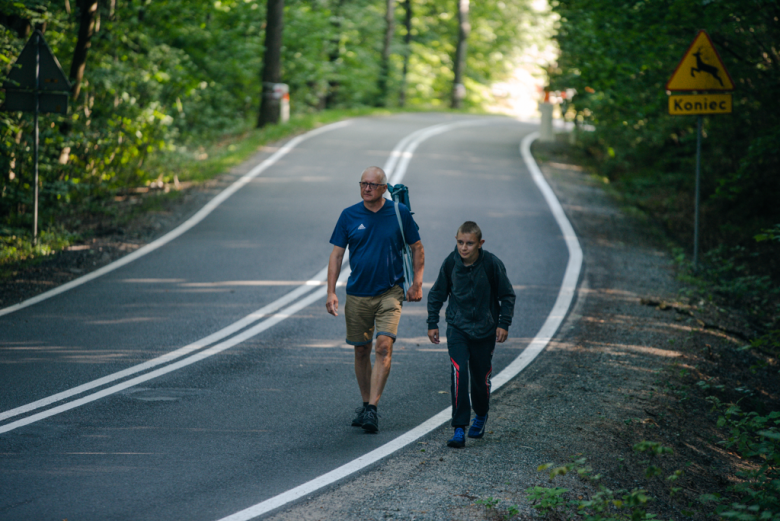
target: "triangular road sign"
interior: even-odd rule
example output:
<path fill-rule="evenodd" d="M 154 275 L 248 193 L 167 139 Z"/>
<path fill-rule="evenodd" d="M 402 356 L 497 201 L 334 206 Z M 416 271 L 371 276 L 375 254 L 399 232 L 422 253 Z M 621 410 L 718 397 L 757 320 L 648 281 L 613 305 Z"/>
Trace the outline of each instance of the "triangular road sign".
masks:
<path fill-rule="evenodd" d="M 680 62 L 666 85 L 666 90 L 673 91 L 734 91 L 734 84 L 707 33 L 702 29 L 698 34 Z"/>
<path fill-rule="evenodd" d="M 40 38 L 39 44 L 40 62 L 39 90 L 46 91 L 65 92 L 70 90 L 70 85 L 59 63 L 49 47 L 40 31 L 36 30 L 26 44 L 13 66 L 4 83 L 4 89 L 35 89 L 36 59 L 36 36 Z"/>

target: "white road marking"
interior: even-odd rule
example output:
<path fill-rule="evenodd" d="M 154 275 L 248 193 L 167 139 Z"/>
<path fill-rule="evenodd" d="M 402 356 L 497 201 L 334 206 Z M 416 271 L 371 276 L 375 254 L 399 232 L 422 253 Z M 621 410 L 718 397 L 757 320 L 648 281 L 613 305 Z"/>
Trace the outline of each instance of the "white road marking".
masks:
<path fill-rule="evenodd" d="M 0 421 L 24 414 L 164 364 L 190 354 L 234 334 L 266 316 L 291 303 L 322 284 L 327 276 L 327 265 L 304 285 L 228 326 L 206 337 L 181 348 L 151 360 L 19 407 L 0 413 Z M 310 132 L 292 140 L 275 154 L 263 162 L 214 198 L 200 211 L 176 229 L 143 248 L 87 276 L 72 281 L 70 287 L 57 292 L 53 290 L 44 294 L 48 298 L 115 269 L 169 242 L 194 226 L 231 195 L 270 166 L 306 138 L 329 129 L 339 128 L 348 122 L 342 122 Z M 275 315 L 232 339 L 176 363 L 73 401 L 0 427 L 0 434 L 44 419 L 107 396 L 211 356 L 237 344 L 234 340 L 238 338 L 245 340 L 280 322 L 273 317 L 287 317 L 291 313 Z M 394 183 L 400 182 L 405 174 L 411 153 L 419 143 L 432 136 L 450 129 L 477 124 L 485 124 L 495 120 L 468 120 L 454 123 L 436 125 L 418 130 L 401 140 L 394 148 L 384 167 Z M 45 299 L 31 299 L 17 305 L 25 307 Z M 349 269 L 343 271 L 339 280 L 343 281 L 349 273 Z M 405 159 L 396 171 L 395 166 L 399 157 Z M 347 264 L 349 256 L 347 252 L 342 263 Z M 251 336 L 244 336 L 251 331 L 255 331 Z M 124 260 L 135 255 L 131 260 Z"/>
<path fill-rule="evenodd" d="M 50 396 L 10 410 L 0 413 L 0 421 L 35 410 L 124 378 L 147 370 L 190 354 L 213 343 L 225 338 L 235 333 L 306 294 L 321 284 L 327 274 L 327 267 L 315 275 L 313 279 L 282 297 L 218 331 L 186 346 L 148 361 Z"/>
<path fill-rule="evenodd" d="M 554 306 L 540 330 L 526 349 L 500 373 L 492 379 L 492 391 L 496 390 L 516 376 L 526 367 L 543 351 L 562 323 L 573 301 L 582 265 L 582 252 L 575 232 L 554 193 L 544 178 L 530 152 L 531 143 L 539 136 L 535 131 L 524 138 L 520 147 L 521 154 L 534 180 L 542 192 L 563 234 L 569 253 L 569 259 L 559 293 Z M 246 521 L 260 516 L 310 494 L 365 468 L 411 443 L 437 428 L 451 418 L 451 407 L 442 411 L 420 425 L 380 447 L 338 468 L 290 490 L 224 518 L 218 521 Z M 413 151 L 418 142 L 408 147 Z"/>
<path fill-rule="evenodd" d="M 302 142 L 316 135 L 348 125 L 353 120 L 345 120 L 316 129 L 296 137 L 288 142 L 273 154 L 216 196 L 193 216 L 173 230 L 143 247 L 99 269 L 37 296 L 0 310 L 0 316 L 9 314 L 57 295 L 90 281 L 129 263 L 157 249 L 183 234 L 201 221 L 229 197 L 276 162 Z"/>
<path fill-rule="evenodd" d="M 123 382 L 86 396 L 47 410 L 4 425 L 0 427 L 1 434 L 61 413 L 110 395 L 187 366 L 219 353 L 251 338 L 295 314 L 296 312 L 321 299 L 326 295 L 326 288 L 321 288 L 310 295 L 289 306 L 279 313 L 273 314 L 258 324 L 231 338 L 179 361 L 168 365 L 151 372 Z M 349 275 L 348 268 L 344 273 Z"/>

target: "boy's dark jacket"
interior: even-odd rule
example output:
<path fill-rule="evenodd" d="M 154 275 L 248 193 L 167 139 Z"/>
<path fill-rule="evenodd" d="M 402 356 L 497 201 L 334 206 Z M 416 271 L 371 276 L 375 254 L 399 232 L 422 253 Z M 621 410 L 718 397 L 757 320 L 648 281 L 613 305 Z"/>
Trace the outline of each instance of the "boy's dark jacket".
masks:
<path fill-rule="evenodd" d="M 464 265 L 456 248 L 444 261 L 436 281 L 428 295 L 428 329 L 438 329 L 439 313 L 444 302 L 449 298 L 449 302 L 446 313 L 446 322 L 467 334 L 470 338 L 481 339 L 494 335 L 497 327 L 507 330 L 511 324 L 515 301 L 515 294 L 506 274 L 506 270 L 502 262 L 494 255 L 480 248 L 479 257 L 475 263 L 468 267 Z M 448 266 L 453 266 L 448 274 Z"/>

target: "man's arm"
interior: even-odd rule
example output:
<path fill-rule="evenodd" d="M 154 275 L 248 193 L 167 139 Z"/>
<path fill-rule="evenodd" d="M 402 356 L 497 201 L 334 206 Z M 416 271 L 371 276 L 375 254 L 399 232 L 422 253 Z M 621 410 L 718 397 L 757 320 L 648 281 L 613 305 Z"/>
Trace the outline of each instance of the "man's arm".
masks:
<path fill-rule="evenodd" d="M 336 295 L 336 284 L 339 277 L 345 252 L 345 248 L 334 246 L 329 259 L 327 279 L 327 293 L 326 308 L 328 312 L 334 316 L 338 316 L 338 298 Z"/>
<path fill-rule="evenodd" d="M 418 241 L 413 244 L 409 245 L 412 252 L 413 260 L 413 270 L 414 272 L 413 281 L 407 294 L 407 301 L 421 301 L 422 297 L 422 289 L 423 277 L 425 258 L 424 249 L 421 241 Z"/>

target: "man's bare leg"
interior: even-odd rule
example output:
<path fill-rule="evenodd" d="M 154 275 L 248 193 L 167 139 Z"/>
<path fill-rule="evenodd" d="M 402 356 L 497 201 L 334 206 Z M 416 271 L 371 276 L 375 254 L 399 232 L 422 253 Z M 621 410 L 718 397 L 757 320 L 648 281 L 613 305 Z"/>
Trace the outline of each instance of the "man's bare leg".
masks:
<path fill-rule="evenodd" d="M 370 355 L 374 344 L 370 342 L 366 344 L 354 347 L 355 353 L 355 374 L 359 387 L 363 402 L 369 402 L 371 386 L 372 372 L 371 359 Z"/>
<path fill-rule="evenodd" d="M 391 367 L 393 344 L 393 339 L 384 335 L 379 335 L 376 340 L 376 357 L 370 381 L 370 396 L 368 401 L 370 405 L 376 406 L 380 398 L 386 383 Z"/>

